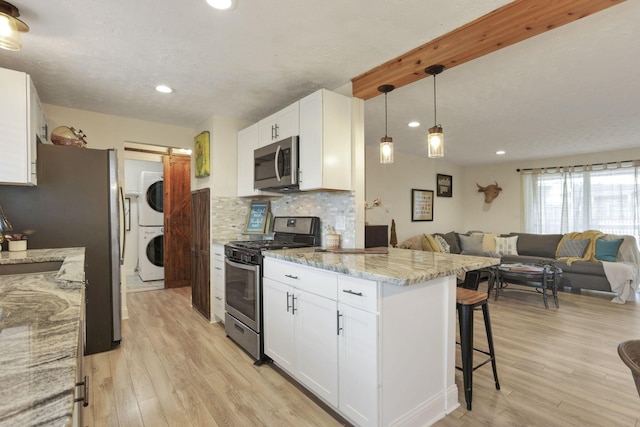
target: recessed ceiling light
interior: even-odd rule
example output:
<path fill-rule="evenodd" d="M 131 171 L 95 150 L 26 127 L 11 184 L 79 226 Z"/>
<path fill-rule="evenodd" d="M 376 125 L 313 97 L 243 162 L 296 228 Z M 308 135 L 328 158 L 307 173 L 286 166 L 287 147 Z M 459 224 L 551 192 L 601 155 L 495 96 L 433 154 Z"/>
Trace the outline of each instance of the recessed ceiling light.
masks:
<path fill-rule="evenodd" d="M 500 150 L 495 153 L 498 155 L 503 155 L 507 153 L 504 151 L 504 150 Z"/>
<path fill-rule="evenodd" d="M 173 90 L 171 87 L 164 85 L 159 85 L 155 88 L 158 92 L 167 94 L 173 92 Z"/>
<path fill-rule="evenodd" d="M 409 122 L 408 125 L 410 127 L 419 127 L 420 125 L 420 123 L 416 121 L 411 121 L 413 122 Z"/>
<path fill-rule="evenodd" d="M 235 8 L 237 4 L 237 0 L 206 0 L 209 5 L 214 8 L 220 10 L 230 10 Z"/>

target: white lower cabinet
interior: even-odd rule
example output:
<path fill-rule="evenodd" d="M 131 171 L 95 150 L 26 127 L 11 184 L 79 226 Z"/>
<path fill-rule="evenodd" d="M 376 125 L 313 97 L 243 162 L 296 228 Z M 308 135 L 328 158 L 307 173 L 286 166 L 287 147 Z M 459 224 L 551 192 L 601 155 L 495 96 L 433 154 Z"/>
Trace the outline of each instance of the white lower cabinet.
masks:
<path fill-rule="evenodd" d="M 225 315 L 225 274 L 224 245 L 216 243 L 212 245 L 213 255 L 213 265 L 211 287 L 211 305 L 212 315 L 210 316 L 211 322 L 220 321 L 224 323 Z"/>
<path fill-rule="evenodd" d="M 264 262 L 263 298 L 265 354 L 273 359 L 276 364 L 343 415 L 358 425 L 378 425 L 378 313 L 358 308 L 359 300 L 366 301 L 365 305 L 377 309 L 377 282 L 353 279 L 338 274 L 266 258 Z M 339 286 L 343 295 L 336 291 Z"/>
<path fill-rule="evenodd" d="M 307 292 L 266 277 L 263 280 L 265 352 L 273 361 L 317 395 L 333 406 L 337 406 L 338 402 L 337 303 L 333 300 Z"/>
<path fill-rule="evenodd" d="M 377 425 L 378 413 L 378 351 L 378 315 L 340 303 L 338 309 L 340 315 L 339 322 L 340 329 L 338 370 L 339 384 L 339 408 L 342 413 L 358 425 L 366 426 Z"/>

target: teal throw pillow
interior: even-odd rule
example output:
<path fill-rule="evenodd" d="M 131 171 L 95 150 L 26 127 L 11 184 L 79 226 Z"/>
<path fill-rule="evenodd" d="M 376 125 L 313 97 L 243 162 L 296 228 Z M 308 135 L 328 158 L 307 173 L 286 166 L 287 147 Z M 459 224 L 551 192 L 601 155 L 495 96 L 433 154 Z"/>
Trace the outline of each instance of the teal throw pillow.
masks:
<path fill-rule="evenodd" d="M 617 257 L 618 251 L 623 239 L 610 240 L 598 239 L 596 242 L 596 251 L 595 258 L 599 260 L 604 261 L 615 262 Z"/>

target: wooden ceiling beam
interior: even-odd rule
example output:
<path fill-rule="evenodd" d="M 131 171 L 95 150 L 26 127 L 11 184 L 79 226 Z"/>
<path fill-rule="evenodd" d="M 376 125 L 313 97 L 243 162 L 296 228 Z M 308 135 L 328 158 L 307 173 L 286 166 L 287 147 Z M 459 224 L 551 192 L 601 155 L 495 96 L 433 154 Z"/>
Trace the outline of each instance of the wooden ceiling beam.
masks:
<path fill-rule="evenodd" d="M 442 64 L 448 69 L 545 32 L 585 17 L 620 3 L 626 0 L 516 0 L 479 18 L 352 79 L 353 96 L 367 100 L 379 95 L 378 87 L 384 84 L 391 84 L 398 88 L 426 77 L 425 68 L 434 64 Z"/>

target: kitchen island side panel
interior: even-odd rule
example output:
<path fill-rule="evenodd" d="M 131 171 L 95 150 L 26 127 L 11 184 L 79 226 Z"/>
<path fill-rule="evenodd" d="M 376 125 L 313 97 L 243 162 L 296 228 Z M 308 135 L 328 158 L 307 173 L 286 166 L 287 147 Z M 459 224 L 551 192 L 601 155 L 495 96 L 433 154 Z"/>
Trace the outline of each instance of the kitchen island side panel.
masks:
<path fill-rule="evenodd" d="M 409 286 L 403 287 L 382 283 L 380 349 L 380 388 L 381 392 L 380 425 L 422 426 L 431 424 L 458 407 L 455 379 L 455 328 L 456 324 L 455 289 L 456 283 L 455 276 L 448 276 Z"/>

